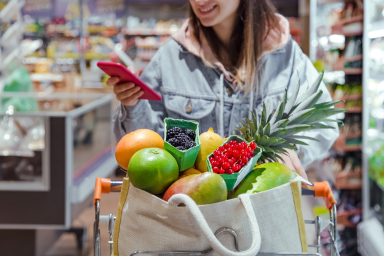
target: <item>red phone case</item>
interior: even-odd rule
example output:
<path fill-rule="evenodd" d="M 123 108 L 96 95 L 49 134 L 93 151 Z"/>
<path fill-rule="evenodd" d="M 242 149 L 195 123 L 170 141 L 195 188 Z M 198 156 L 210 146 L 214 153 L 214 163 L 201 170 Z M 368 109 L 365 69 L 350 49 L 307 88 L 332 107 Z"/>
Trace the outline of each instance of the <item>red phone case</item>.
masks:
<path fill-rule="evenodd" d="M 162 96 L 160 95 L 155 91 L 147 85 L 135 75 L 131 72 L 124 66 L 120 64 L 116 63 L 104 62 L 99 62 L 98 61 L 97 66 L 107 74 L 112 77 L 113 76 L 119 77 L 120 79 L 119 83 L 128 82 L 132 82 L 136 85 L 140 86 L 144 93 L 140 98 L 141 99 L 145 99 L 155 101 L 160 101 L 162 100 Z"/>

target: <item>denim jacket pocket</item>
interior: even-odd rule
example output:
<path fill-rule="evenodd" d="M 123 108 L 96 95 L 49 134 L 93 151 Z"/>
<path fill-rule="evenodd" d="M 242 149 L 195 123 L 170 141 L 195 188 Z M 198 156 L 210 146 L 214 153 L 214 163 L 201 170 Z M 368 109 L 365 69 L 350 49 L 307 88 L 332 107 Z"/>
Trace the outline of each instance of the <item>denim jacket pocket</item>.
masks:
<path fill-rule="evenodd" d="M 197 121 L 209 115 L 214 110 L 215 104 L 214 100 L 199 98 L 190 98 L 186 96 L 175 93 L 166 93 L 164 92 L 163 96 L 165 106 L 168 112 L 168 116 L 172 118 L 179 118 L 189 120 L 195 120 Z"/>

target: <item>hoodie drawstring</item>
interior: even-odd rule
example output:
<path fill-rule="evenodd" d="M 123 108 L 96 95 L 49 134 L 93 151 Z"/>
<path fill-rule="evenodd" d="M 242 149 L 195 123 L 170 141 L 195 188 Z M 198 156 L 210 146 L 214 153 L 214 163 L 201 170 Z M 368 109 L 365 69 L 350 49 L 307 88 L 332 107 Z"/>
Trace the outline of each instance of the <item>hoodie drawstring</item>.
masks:
<path fill-rule="evenodd" d="M 219 117 L 220 127 L 219 132 L 221 137 L 224 137 L 224 74 L 221 74 L 220 77 L 220 119 Z"/>

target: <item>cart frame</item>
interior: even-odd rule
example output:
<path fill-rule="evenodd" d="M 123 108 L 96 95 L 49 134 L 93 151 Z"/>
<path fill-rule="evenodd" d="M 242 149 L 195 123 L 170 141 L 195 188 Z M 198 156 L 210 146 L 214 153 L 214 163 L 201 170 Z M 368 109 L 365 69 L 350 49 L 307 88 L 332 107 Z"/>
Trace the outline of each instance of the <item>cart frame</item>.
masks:
<path fill-rule="evenodd" d="M 323 197 L 326 205 L 330 212 L 330 219 L 324 219 L 318 216 L 313 220 L 305 220 L 305 224 L 310 224 L 315 225 L 315 227 L 317 238 L 317 244 L 309 244 L 308 247 L 316 248 L 318 252 L 314 253 L 270 252 L 260 252 L 256 255 L 291 255 L 314 256 L 322 256 L 321 251 L 321 239 L 320 235 L 323 230 L 328 229 L 328 233 L 330 238 L 331 248 L 331 256 L 340 256 L 337 248 L 336 241 L 337 216 L 336 203 L 329 185 L 328 182 L 315 182 L 312 191 L 315 197 Z M 96 180 L 94 201 L 95 211 L 94 234 L 94 256 L 101 256 L 101 244 L 99 222 L 103 222 L 108 230 L 110 240 L 107 242 L 110 246 L 110 256 L 113 252 L 113 233 L 116 217 L 111 213 L 108 215 L 100 215 L 100 209 L 101 193 L 120 192 L 123 183 L 122 180 L 113 180 L 99 177 Z M 131 254 L 131 256 L 142 254 L 175 255 L 192 255 L 196 256 L 201 255 L 205 255 L 210 253 L 214 250 L 212 248 L 202 251 L 137 251 Z M 226 227 L 218 229 L 215 233 L 215 237 L 223 233 L 230 233 L 234 238 L 235 247 L 237 251 L 242 252 L 238 245 L 238 238 L 235 231 Z M 303 193 L 303 195 L 308 195 L 312 193 Z M 308 192 L 310 190 L 304 189 Z"/>

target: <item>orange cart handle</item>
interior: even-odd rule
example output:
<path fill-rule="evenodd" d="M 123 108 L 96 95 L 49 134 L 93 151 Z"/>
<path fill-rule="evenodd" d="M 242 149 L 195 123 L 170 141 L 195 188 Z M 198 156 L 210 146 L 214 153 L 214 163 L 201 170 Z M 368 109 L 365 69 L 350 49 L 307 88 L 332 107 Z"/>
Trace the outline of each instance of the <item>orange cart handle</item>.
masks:
<path fill-rule="evenodd" d="M 107 194 L 111 192 L 116 192 L 121 191 L 121 187 L 123 183 L 123 181 L 121 180 L 112 180 L 108 178 L 103 178 L 97 177 L 96 180 L 95 184 L 95 188 L 93 204 L 96 205 L 96 201 L 99 200 L 101 200 L 101 194 L 103 193 Z"/>
<path fill-rule="evenodd" d="M 332 209 L 334 203 L 336 205 L 337 203 L 333 196 L 333 194 L 328 182 L 326 181 L 322 181 L 324 182 L 315 182 L 313 183 L 314 187 L 315 197 L 323 197 L 327 208 L 330 210 Z"/>

